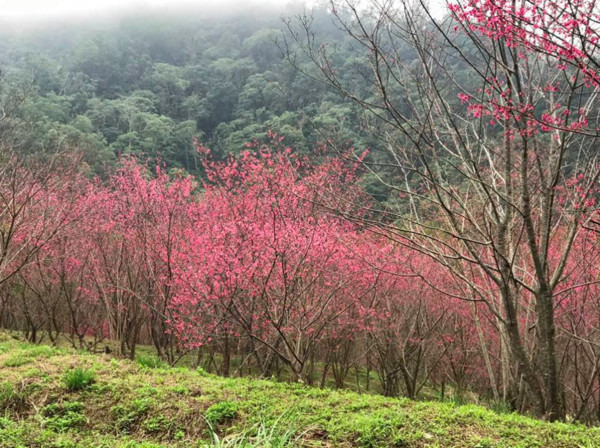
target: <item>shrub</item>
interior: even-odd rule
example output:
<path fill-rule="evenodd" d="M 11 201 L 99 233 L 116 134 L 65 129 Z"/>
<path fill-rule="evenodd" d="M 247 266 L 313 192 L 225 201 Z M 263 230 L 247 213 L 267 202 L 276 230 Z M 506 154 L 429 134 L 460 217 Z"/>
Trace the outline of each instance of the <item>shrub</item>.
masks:
<path fill-rule="evenodd" d="M 91 370 L 80 367 L 77 367 L 66 372 L 64 376 L 64 381 L 66 386 L 68 390 L 74 391 L 81 390 L 86 388 L 93 384 L 95 380 L 95 373 Z"/>

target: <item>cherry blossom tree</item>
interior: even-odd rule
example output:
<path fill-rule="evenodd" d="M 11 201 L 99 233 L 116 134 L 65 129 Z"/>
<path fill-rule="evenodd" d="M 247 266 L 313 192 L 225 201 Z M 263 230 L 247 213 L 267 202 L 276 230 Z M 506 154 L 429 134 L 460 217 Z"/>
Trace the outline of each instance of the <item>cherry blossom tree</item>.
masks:
<path fill-rule="evenodd" d="M 342 76 L 328 45 L 322 44 L 310 29 L 310 16 L 300 17 L 299 27 L 290 22 L 288 37 L 296 47 L 288 46 L 288 59 L 302 70 L 298 57 L 310 60 L 319 73 L 305 71 L 348 97 L 365 111 L 365 124 L 389 151 L 384 158 L 365 159 L 364 166 L 398 196 L 384 206 L 380 227 L 392 238 L 436 261 L 455 278 L 450 288 L 447 284 L 431 284 L 450 297 L 485 305 L 496 321 L 502 344 L 506 344 L 505 384 L 524 382 L 529 404 L 537 414 L 552 420 L 565 417 L 564 386 L 560 373 L 555 310 L 575 243 L 595 212 L 600 166 L 596 149 L 598 144 L 597 11 L 593 2 L 552 1 L 490 1 L 468 0 L 449 3 L 447 16 L 437 20 L 423 2 L 393 1 L 371 2 L 366 8 L 351 1 L 331 1 L 331 13 L 355 44 L 364 49 L 364 57 L 351 75 Z M 522 325 L 534 326 L 532 339 Z"/>

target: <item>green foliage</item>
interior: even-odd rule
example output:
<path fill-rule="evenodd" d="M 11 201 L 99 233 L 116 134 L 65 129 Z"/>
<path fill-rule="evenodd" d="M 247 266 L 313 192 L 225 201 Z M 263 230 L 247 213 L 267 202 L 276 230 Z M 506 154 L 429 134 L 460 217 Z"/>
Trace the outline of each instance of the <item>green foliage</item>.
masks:
<path fill-rule="evenodd" d="M 178 448 L 189 447 L 212 448 L 277 448 L 301 446 L 364 447 L 525 448 L 591 448 L 600 446 L 600 428 L 588 428 L 575 424 L 545 422 L 512 413 L 497 413 L 479 406 L 437 401 L 419 402 L 340 390 L 320 389 L 300 385 L 245 378 L 222 378 L 186 369 L 140 369 L 135 362 L 62 351 L 58 355 L 37 358 L 36 368 L 46 373 L 50 381 L 38 375 L 30 377 L 31 365 L 4 369 L 5 376 L 0 384 L 0 409 L 5 410 L 0 420 L 0 447 L 5 448 L 114 448 Z M 78 394 L 76 402 L 60 380 L 65 365 L 83 365 L 84 360 L 93 364 L 99 384 L 108 387 L 96 390 L 95 384 L 87 393 Z M 0 362 L 29 347 L 16 342 L 7 342 L 9 349 L 0 355 Z M 199 417 L 205 408 L 205 419 Z"/>
<path fill-rule="evenodd" d="M 68 390 L 72 391 L 76 391 L 86 389 L 94 383 L 95 379 L 95 374 L 92 370 L 81 367 L 77 367 L 67 371 L 64 375 L 63 380 Z"/>
<path fill-rule="evenodd" d="M 173 392 L 180 395 L 189 395 L 190 393 L 190 391 L 186 386 L 180 385 L 176 386 L 170 389 Z"/>
<path fill-rule="evenodd" d="M 47 358 L 55 355 L 61 353 L 60 349 L 53 347 L 45 345 L 33 345 L 23 349 L 23 353 L 27 356 L 31 358 Z"/>
<path fill-rule="evenodd" d="M 499 414 L 508 414 L 513 413 L 515 412 L 511 404 L 505 401 L 494 401 L 496 402 L 492 402 L 489 406 L 493 411 Z"/>
<path fill-rule="evenodd" d="M 169 167 L 200 174 L 198 159 L 192 143 L 197 137 L 221 157 L 244 150 L 248 141 L 266 141 L 267 131 L 274 130 L 285 137 L 284 144 L 307 152 L 319 141 L 327 139 L 339 144 L 349 143 L 361 148 L 374 146 L 360 126 L 360 115 L 349 101 L 332 94 L 318 82 L 293 71 L 282 58 L 282 52 L 275 41 L 281 41 L 281 11 L 264 9 L 245 16 L 207 17 L 204 11 L 168 16 L 128 16 L 99 27 L 61 24 L 59 29 L 48 25 L 24 35 L 9 32 L 10 26 L 0 30 L 0 47 L 4 87 L 0 93 L 0 109 L 23 92 L 27 99 L 17 111 L 14 123 L 20 146 L 38 154 L 76 147 L 94 172 L 102 172 L 104 165 L 110 166 L 121 153 L 161 158 Z M 314 9 L 316 31 L 338 43 L 337 58 L 348 61 L 346 72 L 353 70 L 352 63 L 361 59 L 346 37 L 335 28 L 325 7 Z"/>
<path fill-rule="evenodd" d="M 123 447 L 121 448 L 165 448 L 165 446 L 159 444 L 146 441 L 140 442 L 134 441 L 130 441 L 121 446 Z"/>
<path fill-rule="evenodd" d="M 136 362 L 142 367 L 155 369 L 153 368 L 164 368 L 168 365 L 162 361 L 158 357 L 150 355 L 140 354 L 136 356 Z"/>
<path fill-rule="evenodd" d="M 130 402 L 126 404 L 122 404 L 115 406 L 111 409 L 111 412 L 115 418 L 115 425 L 118 430 L 122 432 L 129 432 L 135 424 L 137 424 L 149 411 L 153 403 L 152 399 L 145 398 L 140 399 L 134 399 Z"/>
<path fill-rule="evenodd" d="M 5 429 L 11 426 L 12 425 L 12 421 L 9 419 L 4 417 L 0 417 L 0 430 L 3 429 Z"/>
<path fill-rule="evenodd" d="M 210 425 L 214 425 L 223 423 L 232 420 L 237 416 L 238 410 L 238 405 L 235 403 L 227 401 L 222 401 L 224 402 L 217 403 L 213 405 L 208 408 L 205 414 L 205 418 Z"/>
<path fill-rule="evenodd" d="M 396 426 L 389 420 L 384 418 L 373 418 L 370 416 L 364 418 L 356 421 L 357 424 L 356 429 L 358 433 L 356 440 L 358 446 L 365 448 L 374 448 L 387 446 L 388 441 L 394 434 Z"/>
<path fill-rule="evenodd" d="M 61 404 L 52 404 L 45 407 L 42 412 L 45 418 L 44 421 L 45 426 L 50 429 L 57 432 L 64 432 L 70 429 L 82 427 L 88 421 L 83 412 L 84 407 L 81 402 L 65 402 Z"/>
<path fill-rule="evenodd" d="M 23 391 L 17 390 L 15 385 L 8 382 L 3 382 L 5 383 L 0 383 L 0 409 L 7 410 L 11 410 L 18 411 L 24 408 L 26 404 L 26 393 Z"/>
<path fill-rule="evenodd" d="M 60 350 L 54 347 L 43 345 L 37 345 L 23 344 L 20 349 L 11 354 L 11 356 L 4 361 L 3 365 L 7 367 L 19 367 L 23 365 L 31 363 L 35 358 L 47 358 L 60 353 Z"/>
<path fill-rule="evenodd" d="M 4 361 L 3 365 L 6 367 L 19 367 L 25 364 L 32 362 L 32 359 L 21 352 L 17 352 L 9 358 L 8 359 Z"/>
<path fill-rule="evenodd" d="M 493 448 L 495 445 L 493 440 L 489 438 L 485 438 L 478 442 L 474 447 L 475 448 Z"/>
<path fill-rule="evenodd" d="M 153 434 L 163 434 L 172 432 L 177 427 L 177 422 L 170 418 L 166 417 L 162 415 L 158 415 L 144 420 L 142 424 L 142 428 L 146 433 Z"/>
<path fill-rule="evenodd" d="M 210 437 L 210 443 L 200 445 L 201 448 L 284 448 L 294 446 L 296 441 L 301 437 L 294 428 L 294 421 L 289 419 L 288 414 L 282 414 L 275 422 L 271 422 L 265 419 L 261 419 L 261 421 L 241 433 L 228 437 L 221 438 L 214 429 L 212 425 L 209 425 Z"/>

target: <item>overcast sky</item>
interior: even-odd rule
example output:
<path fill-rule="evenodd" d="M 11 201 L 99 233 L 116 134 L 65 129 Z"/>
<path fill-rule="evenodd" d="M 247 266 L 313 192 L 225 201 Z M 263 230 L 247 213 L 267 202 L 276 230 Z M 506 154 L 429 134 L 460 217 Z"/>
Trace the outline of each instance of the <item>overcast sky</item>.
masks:
<path fill-rule="evenodd" d="M 16 19 L 50 17 L 87 16 L 95 14 L 102 14 L 125 9 L 145 10 L 154 9 L 172 9 L 190 6 L 225 12 L 237 9 L 245 9 L 257 5 L 282 9 L 291 0 L 0 0 L 0 17 L 6 19 Z"/>
<path fill-rule="evenodd" d="M 63 17 L 74 16 L 86 16 L 100 13 L 101 14 L 126 9 L 146 10 L 151 9 L 179 9 L 186 6 L 198 7 L 217 12 L 228 12 L 238 9 L 248 9 L 257 6 L 283 9 L 288 3 L 299 3 L 314 4 L 319 0 L 0 0 L 0 18 L 10 19 L 35 18 L 57 16 Z M 431 0 L 430 2 L 436 11 L 444 9 L 441 5 L 446 2 L 443 0 Z"/>

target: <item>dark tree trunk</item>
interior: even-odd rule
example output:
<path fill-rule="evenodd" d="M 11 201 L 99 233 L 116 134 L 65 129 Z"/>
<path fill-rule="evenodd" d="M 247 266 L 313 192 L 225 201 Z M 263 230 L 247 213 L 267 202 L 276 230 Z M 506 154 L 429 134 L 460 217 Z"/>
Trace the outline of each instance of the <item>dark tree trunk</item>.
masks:
<path fill-rule="evenodd" d="M 551 421 L 564 419 L 564 410 L 561 397 L 560 384 L 556 359 L 555 334 L 554 311 L 554 307 L 551 294 L 547 291 L 543 291 L 538 295 L 536 303 L 538 318 L 538 331 L 540 346 L 540 357 L 544 387 L 546 394 L 546 402 L 545 417 Z"/>

